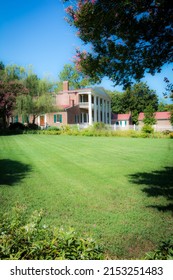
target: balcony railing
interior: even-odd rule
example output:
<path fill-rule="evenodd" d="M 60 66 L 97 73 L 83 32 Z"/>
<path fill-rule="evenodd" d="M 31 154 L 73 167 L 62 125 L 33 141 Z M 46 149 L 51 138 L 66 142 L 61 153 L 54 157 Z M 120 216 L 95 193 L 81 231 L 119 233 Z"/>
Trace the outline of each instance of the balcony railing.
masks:
<path fill-rule="evenodd" d="M 89 102 L 79 102 L 79 105 L 84 106 L 88 106 Z"/>
<path fill-rule="evenodd" d="M 88 108 L 89 106 L 89 102 L 79 102 L 79 107 L 82 108 Z M 94 104 L 92 102 L 92 108 L 94 108 Z"/>

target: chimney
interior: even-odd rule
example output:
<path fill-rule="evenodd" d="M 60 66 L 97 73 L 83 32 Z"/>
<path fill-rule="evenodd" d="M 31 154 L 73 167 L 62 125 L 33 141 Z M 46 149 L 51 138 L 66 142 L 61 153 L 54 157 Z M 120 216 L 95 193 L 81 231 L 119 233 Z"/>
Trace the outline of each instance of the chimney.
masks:
<path fill-rule="evenodd" d="M 63 91 L 68 91 L 69 89 L 69 82 L 67 81 L 63 81 Z"/>

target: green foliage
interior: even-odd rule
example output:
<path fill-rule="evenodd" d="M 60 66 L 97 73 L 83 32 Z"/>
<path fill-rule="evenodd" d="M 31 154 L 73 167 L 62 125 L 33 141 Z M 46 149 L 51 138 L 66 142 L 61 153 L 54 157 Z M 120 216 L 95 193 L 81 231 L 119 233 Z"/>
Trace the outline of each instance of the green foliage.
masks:
<path fill-rule="evenodd" d="M 140 112 L 144 112 L 147 106 L 152 106 L 152 107 L 156 112 L 158 108 L 158 98 L 155 92 L 149 88 L 149 86 L 145 83 L 141 82 L 136 84 L 130 88 L 127 88 L 124 92 L 120 93 L 115 92 L 114 94 L 113 92 L 109 95 L 111 96 L 112 110 L 113 113 L 127 113 L 131 112 L 132 116 L 132 122 L 135 124 L 139 123 L 138 122 L 138 115 Z"/>
<path fill-rule="evenodd" d="M 169 134 L 170 138 L 173 139 L 173 132 Z"/>
<path fill-rule="evenodd" d="M 2 118 L 3 128 L 6 128 L 7 124 L 9 121 L 9 116 L 10 118 L 13 114 L 16 104 L 17 95 L 18 96 L 24 96 L 27 94 L 27 90 L 20 81 L 0 81 L 0 118 Z"/>
<path fill-rule="evenodd" d="M 50 129 L 52 130 L 45 129 L 47 130 L 41 130 L 38 132 L 39 134 L 50 135 L 60 135 L 61 133 L 61 131 L 56 129 Z"/>
<path fill-rule="evenodd" d="M 144 119 L 143 121 L 145 125 L 153 125 L 157 122 L 156 121 L 154 114 L 154 110 L 151 104 L 149 105 L 148 105 L 144 111 Z"/>
<path fill-rule="evenodd" d="M 171 132 L 154 132 L 153 128 L 149 125 L 144 125 L 143 129 L 141 131 L 127 130 L 123 131 L 119 130 L 114 130 L 108 129 L 110 128 L 105 125 L 101 125 L 96 123 L 96 128 L 93 127 L 95 126 L 87 127 L 89 128 L 79 130 L 77 126 L 68 126 L 70 125 L 59 127 L 61 128 L 55 127 L 53 126 L 43 130 L 31 130 L 33 129 L 28 130 L 24 130 L 23 134 L 34 134 L 53 135 L 59 135 L 80 136 L 101 137 L 121 137 L 142 138 L 171 138 Z M 4 134 L 9 134 L 8 132 Z"/>
<path fill-rule="evenodd" d="M 78 235 L 73 229 L 66 231 L 63 229 L 52 228 L 45 225 L 41 223 L 43 215 L 42 211 L 38 212 L 38 211 L 33 212 L 32 216 L 28 218 L 26 216 L 25 210 L 22 206 L 18 206 L 9 213 L 5 214 L 2 221 L 0 225 L 0 260 L 55 260 L 57 259 L 62 260 L 98 260 L 103 259 L 103 254 L 101 249 L 92 238 L 83 238 Z"/>
<path fill-rule="evenodd" d="M 55 126 L 50 126 L 46 129 L 49 131 L 59 131 L 61 129 L 59 127 Z"/>
<path fill-rule="evenodd" d="M 123 106 L 123 102 L 122 101 L 123 97 L 123 93 L 117 92 L 118 91 L 113 92 L 106 90 L 107 94 L 109 94 L 111 98 L 111 111 L 114 113 L 125 113 Z"/>
<path fill-rule="evenodd" d="M 28 217 L 36 209 L 44 208 L 45 214 L 40 224 L 62 226 L 68 229 L 71 225 L 82 235 L 88 232 L 104 246 L 109 256 L 124 259 L 139 258 L 149 251 L 153 250 L 163 236 L 169 239 L 173 227 L 172 210 L 172 182 L 173 174 L 172 170 L 173 144 L 172 139 L 143 139 L 123 137 L 123 133 L 127 135 L 134 132 L 122 131 L 115 131 L 120 137 L 76 137 L 63 135 L 59 136 L 43 135 L 24 135 L 5 137 L 0 137 L 0 219 L 2 219 L 2 214 L 8 210 L 12 216 L 11 208 L 18 202 L 27 206 Z M 29 224 L 26 217 L 24 224 Z"/>
<path fill-rule="evenodd" d="M 29 91 L 30 96 L 37 96 L 38 94 L 39 84 L 39 80 L 37 76 L 37 75 L 34 74 L 30 74 L 30 76 L 29 74 L 25 80 L 25 84 L 27 88 Z"/>
<path fill-rule="evenodd" d="M 89 77 L 85 75 L 81 72 L 76 70 L 75 65 L 65 64 L 63 70 L 60 72 L 59 77 L 60 82 L 59 83 L 59 87 L 62 88 L 62 85 L 61 85 L 63 81 L 68 81 L 70 89 L 74 89 L 83 88 L 89 85 L 93 84 L 93 82 Z"/>
<path fill-rule="evenodd" d="M 168 111 L 167 104 L 166 105 L 165 100 L 161 100 L 158 105 L 158 110 L 156 111 L 161 112 Z"/>
<path fill-rule="evenodd" d="M 4 72 L 3 79 L 7 82 L 19 80 L 24 80 L 26 77 L 26 72 L 24 67 L 16 65 L 16 64 L 12 65 L 7 65 L 4 70 Z"/>
<path fill-rule="evenodd" d="M 134 80 L 138 81 L 145 75 L 146 71 L 152 75 L 160 71 L 164 64 L 172 62 L 172 46 L 170 43 L 170 35 L 172 32 L 172 4 L 165 0 L 154 2 L 151 0 L 136 1 L 112 0 L 83 1 L 79 0 L 78 3 L 65 0 L 65 2 L 69 2 L 71 6 L 67 7 L 66 11 L 68 16 L 67 21 L 78 29 L 78 35 L 85 44 L 91 44 L 93 50 L 86 54 L 84 51 L 77 50 L 76 64 L 86 74 L 97 80 L 101 79 L 105 75 L 114 81 L 116 85 L 122 85 L 129 86 Z"/>
<path fill-rule="evenodd" d="M 29 123 L 28 123 L 26 127 L 26 129 L 33 130 L 39 130 L 40 128 L 37 124 Z"/>
<path fill-rule="evenodd" d="M 142 132 L 149 134 L 153 133 L 154 131 L 154 130 L 151 125 L 147 124 L 145 124 L 142 128 Z"/>
<path fill-rule="evenodd" d="M 96 122 L 95 124 L 94 122 L 93 129 L 96 130 L 106 130 L 106 124 L 102 122 Z"/>
<path fill-rule="evenodd" d="M 14 130 L 12 131 L 18 130 L 20 130 L 18 131 L 26 129 L 25 125 L 19 122 L 14 122 L 16 123 L 11 123 L 9 127 L 9 130 Z"/>
<path fill-rule="evenodd" d="M 145 257 L 145 259 L 150 260 L 173 260 L 173 239 L 168 239 L 170 240 L 162 241 L 161 243 L 158 248 L 158 249 L 155 250 L 155 251 L 147 253 Z"/>
<path fill-rule="evenodd" d="M 170 121 L 173 127 L 173 110 L 171 110 L 170 115 Z"/>

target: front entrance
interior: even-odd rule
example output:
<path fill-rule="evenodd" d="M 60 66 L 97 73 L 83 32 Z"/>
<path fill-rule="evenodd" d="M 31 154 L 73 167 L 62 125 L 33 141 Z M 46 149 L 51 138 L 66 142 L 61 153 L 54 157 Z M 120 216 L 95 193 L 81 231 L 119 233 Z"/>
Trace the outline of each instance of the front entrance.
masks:
<path fill-rule="evenodd" d="M 40 126 L 44 126 L 45 125 L 44 116 L 40 116 Z"/>

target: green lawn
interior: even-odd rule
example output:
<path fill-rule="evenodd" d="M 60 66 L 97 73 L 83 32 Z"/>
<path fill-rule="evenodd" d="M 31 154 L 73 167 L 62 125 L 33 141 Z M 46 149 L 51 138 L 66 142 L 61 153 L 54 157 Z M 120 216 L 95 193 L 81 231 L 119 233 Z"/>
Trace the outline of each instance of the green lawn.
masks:
<path fill-rule="evenodd" d="M 171 237 L 173 230 L 173 139 L 143 139 L 108 137 L 57 136 L 43 135 L 17 135 L 15 136 L 0 136 L 0 214 L 10 209 L 18 202 L 27 206 L 28 214 L 36 209 L 44 209 L 45 213 L 43 223 L 66 227 L 72 226 L 80 234 L 92 235 L 102 244 L 109 257 L 125 259 L 140 258 L 148 251 L 155 248 L 161 239 Z"/>

